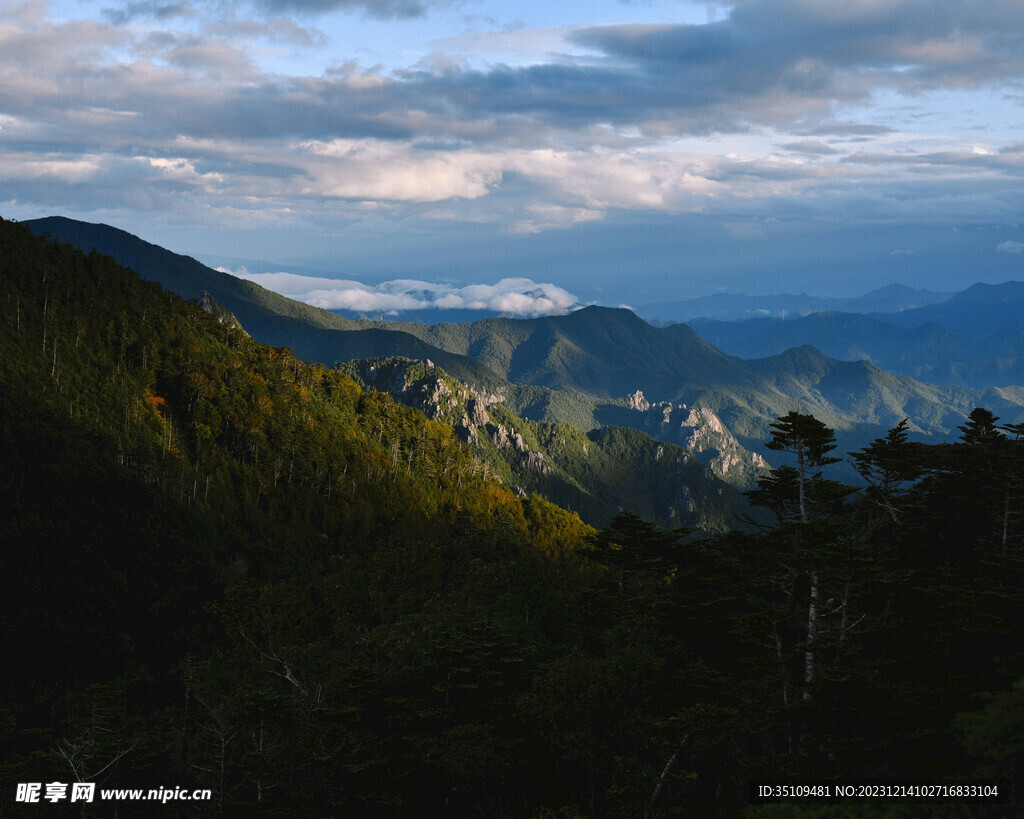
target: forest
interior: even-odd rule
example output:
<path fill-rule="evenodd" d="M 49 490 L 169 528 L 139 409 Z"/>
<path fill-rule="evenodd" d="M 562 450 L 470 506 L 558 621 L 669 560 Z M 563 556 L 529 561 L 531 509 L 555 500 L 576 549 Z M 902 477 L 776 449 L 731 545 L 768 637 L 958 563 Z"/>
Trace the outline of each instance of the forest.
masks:
<path fill-rule="evenodd" d="M 4 578 L 0 627 L 9 662 L 0 687 L 0 768 L 7 812 L 19 781 L 95 781 L 119 788 L 171 786 L 211 788 L 213 804 L 164 806 L 166 815 L 285 816 L 845 816 L 999 816 L 1020 811 L 1024 800 L 1024 429 L 978 407 L 965 419 L 955 443 L 918 444 L 901 423 L 860 451 L 841 453 L 827 424 L 795 411 L 775 419 L 767 448 L 786 457 L 748 495 L 770 522 L 722 533 L 662 528 L 625 509 L 599 530 L 537 495 L 521 497 L 496 480 L 447 427 L 381 393 L 365 392 L 347 375 L 255 341 L 231 314 L 184 301 L 100 255 L 34 236 L 22 225 L 0 220 L 0 572 Z M 811 799 L 760 801 L 751 794 L 752 781 L 998 782 L 999 801 L 915 800 L 833 804 Z M 862 479 L 855 487 L 829 477 L 842 458 Z"/>

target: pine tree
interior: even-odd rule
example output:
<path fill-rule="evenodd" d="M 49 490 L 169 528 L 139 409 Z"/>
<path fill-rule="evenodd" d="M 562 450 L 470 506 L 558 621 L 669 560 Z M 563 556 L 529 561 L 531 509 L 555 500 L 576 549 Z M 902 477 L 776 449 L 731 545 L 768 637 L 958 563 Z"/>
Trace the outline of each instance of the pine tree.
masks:
<path fill-rule="evenodd" d="M 771 509 L 777 516 L 780 524 L 788 520 L 796 520 L 804 524 L 832 509 L 854 490 L 839 483 L 822 479 L 823 467 L 839 462 L 839 458 L 827 455 L 836 448 L 834 432 L 814 416 L 791 412 L 770 425 L 774 436 L 765 446 L 770 450 L 790 453 L 796 460 L 796 468 L 784 466 L 772 470 L 768 475 L 758 479 L 758 488 L 748 493 L 752 503 Z"/>
<path fill-rule="evenodd" d="M 868 501 L 884 509 L 894 524 L 900 523 L 900 503 L 912 483 L 918 480 L 926 469 L 920 461 L 920 450 L 909 442 L 907 419 L 903 419 L 896 427 L 892 428 L 884 438 L 877 438 L 869 446 L 851 454 L 856 470 L 869 486 L 864 495 Z"/>
<path fill-rule="evenodd" d="M 815 544 L 808 543 L 804 531 L 811 523 L 823 518 L 831 511 L 838 511 L 844 498 L 853 492 L 853 488 L 822 477 L 823 467 L 839 462 L 839 458 L 829 455 L 836 448 L 834 431 L 812 415 L 801 414 L 794 411 L 780 418 L 770 426 L 774 437 L 765 445 L 770 450 L 790 453 L 796 460 L 796 466 L 782 466 L 772 470 L 768 475 L 758 479 L 758 488 L 748 494 L 753 504 L 769 507 L 776 515 L 781 525 L 788 522 L 799 525 L 793 533 L 796 554 L 803 556 L 815 551 Z M 806 571 L 808 586 L 806 637 L 804 641 L 803 699 L 810 699 L 810 687 L 816 676 L 816 652 L 821 624 L 820 570 L 816 559 L 811 559 Z"/>

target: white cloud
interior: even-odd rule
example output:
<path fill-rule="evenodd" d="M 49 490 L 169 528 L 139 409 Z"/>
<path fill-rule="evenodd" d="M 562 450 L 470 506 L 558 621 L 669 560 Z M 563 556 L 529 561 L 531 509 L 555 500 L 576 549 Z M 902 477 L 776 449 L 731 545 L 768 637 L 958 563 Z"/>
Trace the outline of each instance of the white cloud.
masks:
<path fill-rule="evenodd" d="M 567 37 L 579 27 L 563 26 L 543 28 L 522 28 L 466 33 L 434 40 L 429 45 L 446 53 L 481 55 L 498 55 L 514 64 L 527 64 L 580 50 Z"/>
<path fill-rule="evenodd" d="M 338 139 L 327 142 L 313 141 L 303 144 L 313 181 L 301 193 L 343 198 L 414 202 L 436 202 L 451 199 L 476 199 L 489 193 L 501 180 L 500 158 L 473 151 L 412 151 L 406 146 L 374 140 L 347 140 Z"/>
<path fill-rule="evenodd" d="M 1024 243 L 1013 241 L 1006 241 L 998 245 L 996 249 L 999 252 L 1011 254 L 1020 254 L 1024 253 Z"/>
<path fill-rule="evenodd" d="M 237 270 L 219 269 L 294 299 L 325 309 L 372 313 L 380 312 L 396 315 L 404 311 L 428 309 L 461 309 L 484 310 L 526 317 L 564 314 L 579 306 L 579 301 L 575 295 L 553 284 L 535 282 L 527 278 L 505 278 L 494 284 L 475 284 L 459 287 L 415 280 L 394 280 L 371 286 L 355 281 L 306 276 L 286 272 L 268 273 L 251 273 L 244 267 Z"/>

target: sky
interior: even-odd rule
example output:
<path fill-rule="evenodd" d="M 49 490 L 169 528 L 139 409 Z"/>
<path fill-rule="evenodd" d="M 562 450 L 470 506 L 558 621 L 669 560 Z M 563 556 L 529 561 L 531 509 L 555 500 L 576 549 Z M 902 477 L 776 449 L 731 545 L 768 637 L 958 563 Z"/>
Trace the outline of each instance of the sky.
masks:
<path fill-rule="evenodd" d="M 397 312 L 417 306 L 484 308 L 531 316 L 590 303 L 636 306 L 723 292 L 856 295 L 892 282 L 945 291 L 1024 277 L 1024 4 L 1017 0 L 662 0 L 502 3 L 483 0 L 0 0 L 0 217 L 22 220 L 56 214 L 110 225 L 316 304 Z"/>

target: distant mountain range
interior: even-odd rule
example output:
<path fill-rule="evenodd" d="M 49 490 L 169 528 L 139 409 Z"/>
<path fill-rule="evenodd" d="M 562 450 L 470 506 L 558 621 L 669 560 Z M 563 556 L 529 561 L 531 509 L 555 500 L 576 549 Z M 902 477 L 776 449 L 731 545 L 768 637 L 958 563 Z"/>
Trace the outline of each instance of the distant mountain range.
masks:
<path fill-rule="evenodd" d="M 956 334 L 978 340 L 990 338 L 995 332 L 1004 331 L 1024 333 L 1024 282 L 1010 281 L 995 285 L 978 283 L 944 301 L 906 311 L 901 314 L 875 317 L 908 327 L 919 326 L 933 322 Z"/>
<path fill-rule="evenodd" d="M 585 431 L 610 423 L 663 434 L 674 425 L 652 424 L 649 405 L 662 402 L 711 410 L 748 450 L 760 451 L 773 419 L 792 410 L 811 413 L 836 430 L 841 450 L 858 448 L 907 417 L 915 434 L 948 438 L 974 407 L 985 406 L 1009 422 L 1024 419 L 1024 387 L 973 389 L 957 386 L 937 386 L 887 372 L 866 361 L 840 361 L 810 346 L 799 346 L 747 361 L 718 349 L 685 324 L 657 328 L 625 309 L 588 307 L 567 315 L 524 320 L 496 318 L 469 323 L 435 325 L 350 320 L 290 300 L 143 241 L 115 228 L 54 218 L 27 223 L 33 231 L 104 253 L 186 298 L 199 299 L 206 290 L 262 342 L 291 348 L 300 357 L 327 363 L 393 355 L 430 361 L 478 393 L 499 396 L 516 415 L 534 422 L 571 423 Z M 649 409 L 642 410 L 628 398 L 641 390 Z M 904 317 L 939 308 L 940 304 L 905 310 Z"/>
<path fill-rule="evenodd" d="M 912 288 L 898 284 L 891 284 L 857 297 L 822 297 L 803 294 L 783 294 L 763 296 L 752 296 L 741 294 L 715 294 L 708 296 L 636 306 L 635 311 L 639 316 L 657 323 L 687 321 L 698 318 L 709 318 L 722 321 L 732 321 L 750 318 L 791 318 L 816 312 L 833 310 L 854 313 L 896 313 L 915 309 L 947 300 L 955 294 Z"/>
<path fill-rule="evenodd" d="M 703 338 L 724 351 L 745 358 L 778 354 L 795 346 L 810 345 L 833 357 L 848 361 L 866 360 L 883 369 L 933 383 L 977 387 L 996 385 L 1024 384 L 1024 335 L 1019 330 L 1003 329 L 983 340 L 958 335 L 934 322 L 913 326 L 905 326 L 873 317 L 850 313 L 822 312 L 792 320 L 760 319 L 732 322 L 697 319 L 687 323 Z"/>
<path fill-rule="evenodd" d="M 697 318 L 688 322 L 703 338 L 724 351 L 745 358 L 774 355 L 799 345 L 810 345 L 835 358 L 848 361 L 865 360 L 891 372 L 902 373 L 933 383 L 976 387 L 1024 385 L 1024 282 L 1007 282 L 999 285 L 977 284 L 943 302 L 894 314 L 863 315 L 846 312 L 820 312 L 787 320 L 759 318 L 731 322 Z"/>

